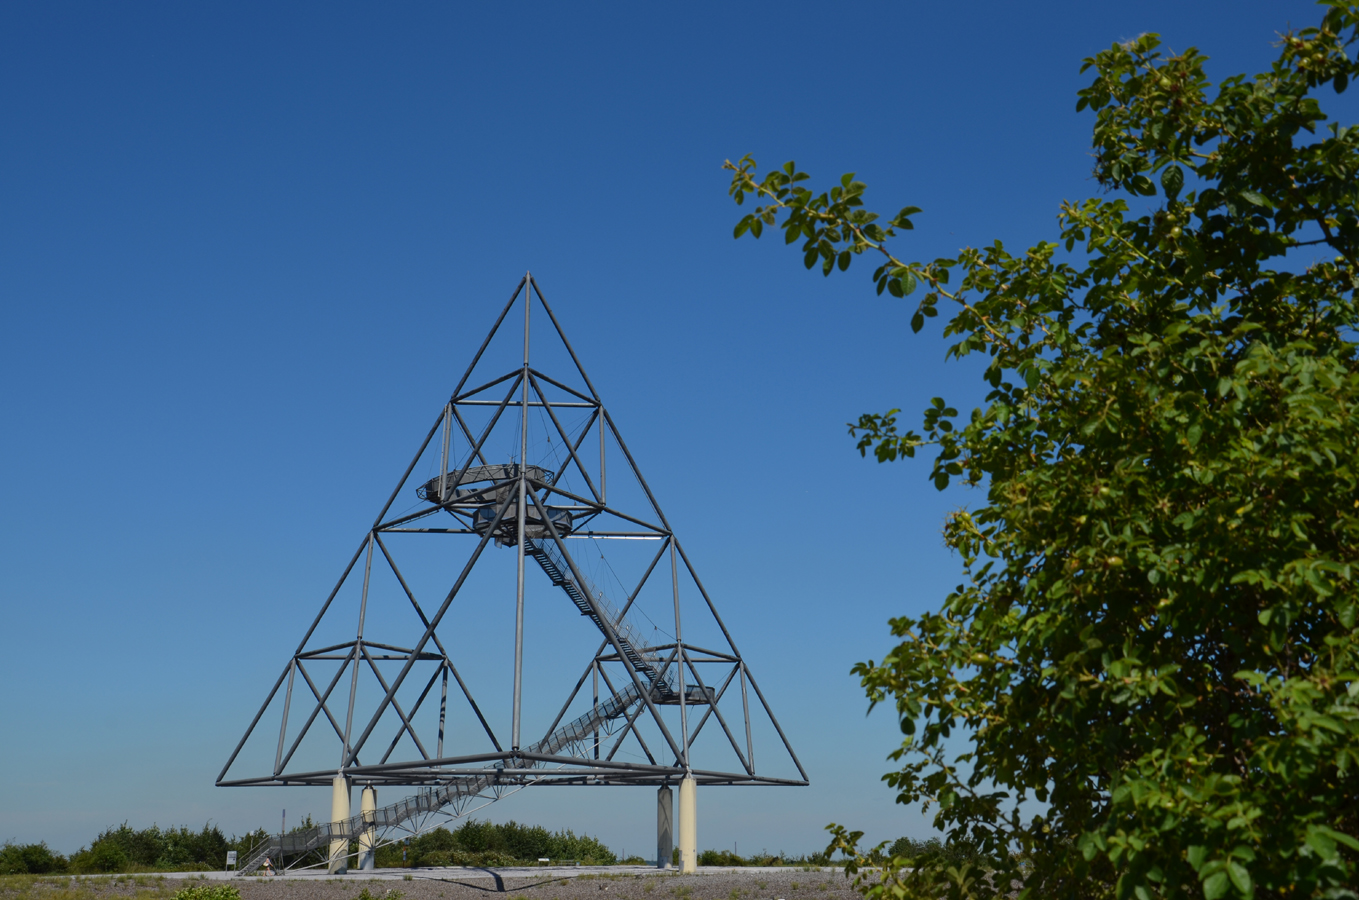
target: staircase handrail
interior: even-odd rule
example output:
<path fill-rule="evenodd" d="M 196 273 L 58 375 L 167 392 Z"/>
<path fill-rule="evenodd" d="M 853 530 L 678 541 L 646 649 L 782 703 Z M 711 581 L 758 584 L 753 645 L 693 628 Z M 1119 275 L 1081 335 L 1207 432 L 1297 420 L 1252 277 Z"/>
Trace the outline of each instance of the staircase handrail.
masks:
<path fill-rule="evenodd" d="M 580 573 L 578 588 L 592 599 L 607 619 L 621 643 L 628 646 L 649 663 L 654 665 L 660 661 L 654 653 L 645 653 L 648 646 L 635 627 L 626 616 L 622 616 L 604 592 L 584 574 Z M 573 582 L 577 580 L 564 556 L 554 542 L 544 539 L 530 539 L 529 543 L 538 551 L 549 558 L 562 574 L 570 578 Z M 673 689 L 673 675 L 666 673 L 665 688 Z"/>
<path fill-rule="evenodd" d="M 265 858 L 273 854 L 297 854 L 311 851 L 334 840 L 351 840 L 369 829 L 394 827 L 420 815 L 436 811 L 462 797 L 475 795 L 493 783 L 498 776 L 488 774 L 455 777 L 370 813 L 362 813 L 339 822 L 318 824 L 303 830 L 271 837 L 238 867 L 238 874 L 247 875 L 257 870 Z M 583 739 L 605 721 L 625 715 L 628 709 L 642 698 L 636 684 L 628 684 L 622 690 L 526 749 L 528 753 L 553 755 L 573 742 Z M 518 759 L 509 763 L 497 763 L 494 768 L 532 769 L 542 765 L 542 761 Z"/>

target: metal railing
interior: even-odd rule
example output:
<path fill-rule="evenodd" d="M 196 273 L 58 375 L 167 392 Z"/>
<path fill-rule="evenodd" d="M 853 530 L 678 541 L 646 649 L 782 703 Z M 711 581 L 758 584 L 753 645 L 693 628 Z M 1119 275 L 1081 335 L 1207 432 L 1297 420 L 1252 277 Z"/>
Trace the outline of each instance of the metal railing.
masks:
<path fill-rule="evenodd" d="M 499 781 L 499 775 L 480 774 L 456 777 L 365 815 L 361 814 L 340 822 L 319 824 L 308 829 L 274 837 L 255 851 L 237 870 L 242 875 L 254 873 L 268 857 L 305 854 L 337 841 L 352 841 L 368 830 L 397 828 L 414 819 L 440 811 L 453 803 L 476 796 Z M 602 632 L 607 634 L 602 616 L 618 638 L 620 648 L 650 685 L 654 701 L 673 700 L 676 691 L 674 670 L 659 671 L 660 660 L 603 591 L 583 574 L 577 577 L 554 541 L 529 539 L 531 553 L 556 584 L 560 585 L 583 612 L 591 617 Z M 630 682 L 624 689 L 526 749 L 532 754 L 553 755 L 574 743 L 585 740 L 607 721 L 625 715 L 630 707 L 643 698 L 636 684 Z M 538 761 L 518 760 L 498 763 L 493 768 L 533 769 L 542 764 Z"/>
<path fill-rule="evenodd" d="M 647 643 L 633 625 L 584 573 L 577 579 L 559 548 L 551 541 L 531 538 L 528 542 L 532 554 L 552 579 L 564 589 L 584 614 L 589 615 L 606 635 L 605 624 L 596 613 L 595 608 L 615 633 L 623 651 L 641 672 L 664 697 L 675 693 L 673 670 L 662 674 L 657 668 L 660 662 L 656 653 L 647 651 Z M 591 608 L 589 600 L 593 600 L 595 609 Z"/>
<path fill-rule="evenodd" d="M 500 780 L 497 774 L 480 774 L 456 777 L 367 814 L 362 813 L 339 822 L 318 824 L 308 829 L 270 838 L 238 867 L 238 874 L 247 875 L 257 871 L 266 858 L 276 856 L 295 856 L 311 852 L 336 841 L 355 840 L 366 831 L 398 827 L 414 819 L 436 812 L 463 799 L 474 797 Z M 553 755 L 574 743 L 584 741 L 607 721 L 624 716 L 633 705 L 641 700 L 641 693 L 635 684 L 628 684 L 624 689 L 595 706 L 588 712 L 557 729 L 540 741 L 527 748 L 527 753 Z M 509 763 L 497 763 L 493 768 L 532 769 L 545 765 L 541 760 L 516 760 Z"/>

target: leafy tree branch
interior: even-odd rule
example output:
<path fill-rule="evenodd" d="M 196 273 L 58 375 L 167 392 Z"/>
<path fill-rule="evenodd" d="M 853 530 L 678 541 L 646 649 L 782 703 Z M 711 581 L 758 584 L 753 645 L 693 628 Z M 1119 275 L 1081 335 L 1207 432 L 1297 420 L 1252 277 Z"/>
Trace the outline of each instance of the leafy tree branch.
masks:
<path fill-rule="evenodd" d="M 941 491 L 957 480 L 985 491 L 985 501 L 947 519 L 944 539 L 962 560 L 963 580 L 935 612 L 890 621 L 898 645 L 883 659 L 854 667 L 872 703 L 893 703 L 905 738 L 885 779 L 902 803 L 926 805 L 952 840 L 976 849 L 985 873 L 942 853 L 895 860 L 860 884 L 870 898 L 1020 895 L 1030 897 L 1354 897 L 1359 876 L 1359 587 L 1359 308 L 1359 129 L 1327 119 L 1321 97 L 1348 88 L 1359 29 L 1359 3 L 1330 0 L 1318 26 L 1283 34 L 1268 72 L 1210 83 L 1199 51 L 1165 52 L 1154 34 L 1113 46 L 1084 62 L 1093 79 L 1076 100 L 1093 118 L 1094 174 L 1102 196 L 1061 204 L 1055 238 L 1013 255 L 999 242 L 961 250 L 956 258 L 914 262 L 896 248 L 921 212 L 911 205 L 886 218 L 864 208 L 865 185 L 849 173 L 822 192 L 791 162 L 762 176 L 750 156 L 728 164 L 733 200 L 759 204 L 736 224 L 736 238 L 779 228 L 826 277 L 872 251 L 876 292 L 904 299 L 924 287 L 910 324 L 917 332 L 944 307 L 948 359 L 985 354 L 986 400 L 964 417 L 941 397 L 929 401 L 918 431 L 903 428 L 900 410 L 865 414 L 849 427 L 860 452 L 888 462 L 934 448 L 929 476 Z M 859 875 L 875 854 L 858 846 L 862 835 L 836 825 L 833 846 L 849 853 Z M 1128 201 L 1156 208 L 1135 216 Z"/>

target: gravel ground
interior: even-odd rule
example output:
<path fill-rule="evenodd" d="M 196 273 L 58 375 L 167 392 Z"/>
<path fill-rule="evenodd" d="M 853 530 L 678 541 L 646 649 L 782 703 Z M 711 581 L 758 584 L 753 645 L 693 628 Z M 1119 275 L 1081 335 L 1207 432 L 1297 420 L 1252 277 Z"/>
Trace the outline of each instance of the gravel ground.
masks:
<path fill-rule="evenodd" d="M 242 900 L 357 900 L 366 889 L 372 900 L 399 900 L 422 900 L 470 900 L 500 893 L 514 900 L 661 900 L 862 900 L 841 871 L 714 869 L 691 876 L 644 870 L 558 877 L 507 872 L 425 869 L 413 873 L 410 880 L 369 880 L 353 874 L 340 879 L 317 878 L 299 879 L 244 878 L 230 882 L 241 889 Z"/>
<path fill-rule="evenodd" d="M 235 878 L 216 872 L 188 878 L 158 875 L 26 878 L 0 885 L 0 900 L 168 900 L 183 886 L 224 882 L 238 889 L 243 900 L 489 900 L 499 894 L 506 900 L 862 900 L 840 870 L 707 868 L 692 876 L 641 867 L 610 867 L 606 870 L 456 869 L 378 870 L 375 878 L 356 873 L 336 878 L 322 874 Z"/>
<path fill-rule="evenodd" d="M 396 900 L 395 892 L 400 891 L 404 900 L 468 900 L 496 893 L 539 900 L 715 900 L 861 900 L 841 873 L 792 871 L 747 873 L 734 869 L 695 875 L 614 873 L 560 878 L 509 876 L 470 878 L 461 872 L 428 870 L 413 876 L 411 881 L 379 881 L 361 882 L 350 876 L 341 881 L 266 881 L 251 879 L 241 886 L 242 900 L 355 900 L 366 885 L 372 898 Z"/>

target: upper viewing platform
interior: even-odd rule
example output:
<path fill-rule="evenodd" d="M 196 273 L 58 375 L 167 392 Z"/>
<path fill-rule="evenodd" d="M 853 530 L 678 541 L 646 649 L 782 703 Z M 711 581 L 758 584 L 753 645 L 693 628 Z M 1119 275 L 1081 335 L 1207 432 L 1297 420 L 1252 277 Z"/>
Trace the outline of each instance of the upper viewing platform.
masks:
<path fill-rule="evenodd" d="M 416 489 L 419 498 L 443 507 L 451 513 L 469 515 L 471 527 L 478 533 L 483 533 L 494 524 L 500 507 L 518 486 L 521 468 L 517 463 L 469 467 L 465 472 L 451 471 L 431 479 Z M 536 505 L 529 501 L 525 511 L 525 536 L 530 539 L 549 538 L 550 534 Z M 573 515 L 569 509 L 558 506 L 545 506 L 547 515 L 558 535 L 564 537 L 572 531 Z M 511 545 L 517 542 L 516 515 L 511 513 L 502 517 L 495 534 L 497 542 L 503 545 Z M 537 490 L 532 484 L 549 485 L 554 483 L 556 473 L 536 465 L 527 465 L 522 472 L 530 482 L 530 490 Z"/>

